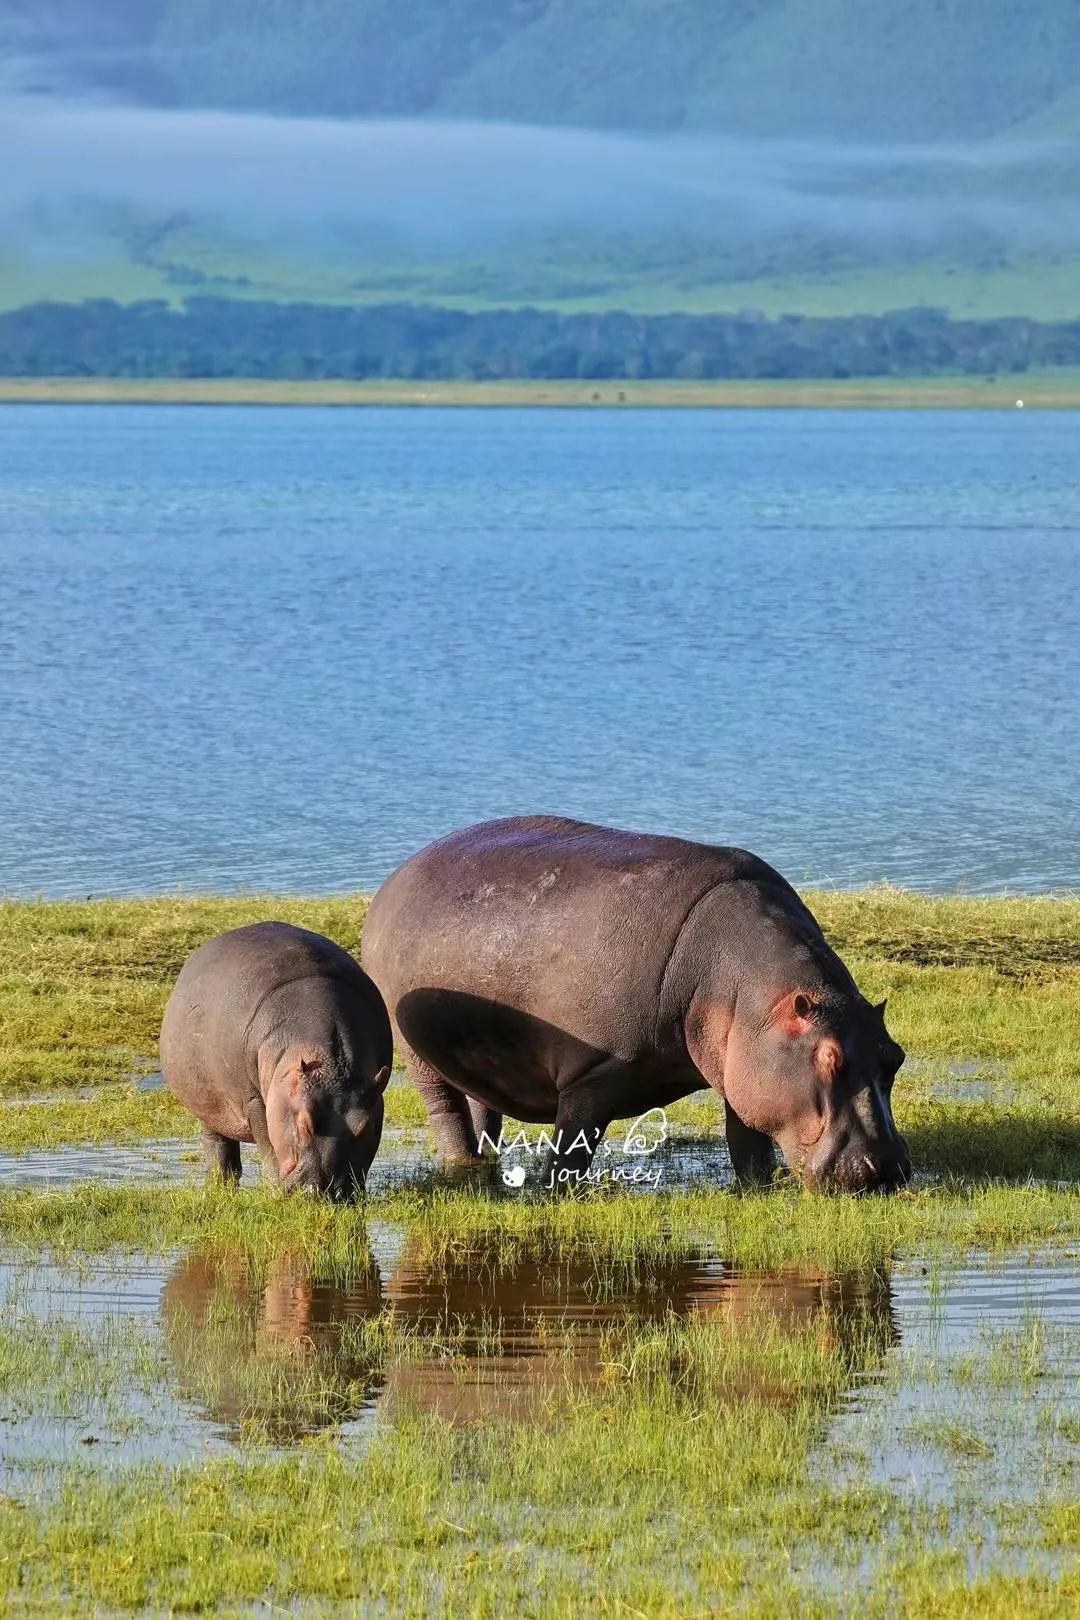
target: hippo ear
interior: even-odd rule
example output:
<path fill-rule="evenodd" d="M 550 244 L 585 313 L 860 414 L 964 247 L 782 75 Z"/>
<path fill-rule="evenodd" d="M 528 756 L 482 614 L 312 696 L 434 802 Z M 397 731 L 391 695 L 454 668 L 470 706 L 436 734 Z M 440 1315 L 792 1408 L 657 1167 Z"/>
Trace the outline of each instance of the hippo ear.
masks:
<path fill-rule="evenodd" d="M 384 1092 L 389 1081 L 391 1073 L 390 1067 L 383 1065 L 373 1077 L 371 1083 L 372 1088 L 380 1094 Z"/>
<path fill-rule="evenodd" d="M 773 1010 L 772 1021 L 794 1039 L 805 1034 L 812 1026 L 818 1010 L 818 1004 L 810 994 L 802 990 L 795 990 L 784 996 Z"/>
<path fill-rule="evenodd" d="M 883 1020 L 887 1006 L 887 998 L 884 998 L 880 1003 L 875 1005 L 873 1009 Z"/>

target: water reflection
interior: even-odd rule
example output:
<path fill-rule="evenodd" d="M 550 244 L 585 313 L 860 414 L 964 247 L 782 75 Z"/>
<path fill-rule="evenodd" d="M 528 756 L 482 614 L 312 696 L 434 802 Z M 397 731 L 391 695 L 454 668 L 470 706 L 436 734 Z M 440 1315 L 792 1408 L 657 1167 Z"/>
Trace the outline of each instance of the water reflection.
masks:
<path fill-rule="evenodd" d="M 423 1355 L 396 1365 L 385 1395 L 389 1407 L 421 1408 L 458 1423 L 494 1416 L 535 1420 L 571 1388 L 579 1394 L 604 1383 L 635 1334 L 666 1322 L 720 1321 L 733 1337 L 752 1338 L 764 1329 L 792 1336 L 812 1331 L 821 1350 L 839 1357 L 854 1376 L 869 1353 L 879 1359 L 898 1338 L 887 1275 L 841 1276 L 800 1268 L 772 1274 L 741 1272 L 712 1257 L 685 1257 L 654 1261 L 643 1267 L 578 1258 L 546 1262 L 523 1258 L 510 1268 L 485 1266 L 481 1257 L 467 1254 L 433 1267 L 406 1250 L 388 1283 L 387 1294 L 397 1316 L 422 1335 L 455 1340 L 456 1359 Z M 754 1368 L 752 1360 L 741 1392 L 783 1401 L 793 1393 Z"/>
<path fill-rule="evenodd" d="M 434 1261 L 408 1245 L 382 1287 L 373 1265 L 348 1278 L 321 1278 L 299 1257 L 283 1255 L 263 1275 L 243 1256 L 197 1251 L 182 1259 L 163 1290 L 162 1311 L 177 1378 L 184 1394 L 233 1435 L 259 1430 L 280 1441 L 348 1422 L 379 1406 L 388 1417 L 424 1411 L 458 1424 L 485 1419 L 538 1421 L 564 1401 L 602 1388 L 643 1332 L 702 1319 L 721 1326 L 744 1352 L 731 1392 L 784 1402 L 799 1392 L 754 1360 L 753 1347 L 763 1330 L 793 1338 L 810 1333 L 819 1352 L 837 1359 L 845 1381 L 857 1382 L 872 1372 L 898 1338 L 890 1278 L 885 1271 L 840 1276 L 805 1268 L 770 1274 L 741 1272 L 710 1256 L 670 1258 L 635 1266 L 586 1257 L 548 1261 L 523 1257 L 494 1267 L 474 1252 Z"/>
<path fill-rule="evenodd" d="M 383 1305 L 378 1271 L 373 1260 L 362 1264 L 347 1280 L 319 1278 L 309 1260 L 286 1253 L 275 1258 L 266 1272 L 243 1254 L 219 1250 L 196 1250 L 181 1261 L 163 1287 L 161 1310 L 168 1345 L 180 1391 L 234 1436 L 259 1430 L 279 1442 L 350 1421 L 370 1407 L 382 1380 L 383 1340 L 378 1324 Z"/>

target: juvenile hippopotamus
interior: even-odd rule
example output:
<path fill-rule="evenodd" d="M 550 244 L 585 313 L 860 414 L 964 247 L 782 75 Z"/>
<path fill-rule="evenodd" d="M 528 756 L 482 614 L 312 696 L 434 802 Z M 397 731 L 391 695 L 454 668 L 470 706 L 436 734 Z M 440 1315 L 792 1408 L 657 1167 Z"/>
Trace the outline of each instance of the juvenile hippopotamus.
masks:
<path fill-rule="evenodd" d="M 160 1042 L 162 1070 L 167 1087 L 201 1120 L 207 1172 L 236 1180 L 241 1175 L 240 1141 L 256 1143 L 266 1173 L 289 1190 L 303 1188 L 345 1199 L 362 1187 L 382 1134 L 384 1092 L 392 1061 L 392 1034 L 385 1005 L 374 984 L 345 950 L 318 934 L 280 922 L 264 922 L 220 934 L 196 950 L 184 964 L 164 1014 Z"/>
<path fill-rule="evenodd" d="M 556 1159 L 548 1178 L 554 1186 L 585 1180 L 607 1125 L 710 1086 L 723 1100 L 731 1159 L 740 1179 L 771 1175 L 774 1143 L 807 1186 L 858 1190 L 898 1188 L 910 1177 L 910 1159 L 893 1121 L 890 1091 L 905 1054 L 886 1030 L 883 1007 L 868 1004 L 796 891 L 767 863 L 747 851 L 611 829 L 558 818 L 532 817 L 493 821 L 452 834 L 415 855 L 386 881 L 371 905 L 363 936 L 363 960 L 387 1001 L 409 1070 L 424 1098 L 444 1163 L 476 1161 L 479 1130 L 497 1137 L 503 1111 L 520 1120 L 551 1123 Z"/>

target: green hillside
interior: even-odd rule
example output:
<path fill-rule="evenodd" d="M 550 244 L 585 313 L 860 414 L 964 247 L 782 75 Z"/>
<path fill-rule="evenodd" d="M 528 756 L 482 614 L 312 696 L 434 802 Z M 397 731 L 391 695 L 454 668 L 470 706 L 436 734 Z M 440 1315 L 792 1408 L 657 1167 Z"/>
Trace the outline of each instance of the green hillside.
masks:
<path fill-rule="evenodd" d="M 619 309 L 632 313 L 734 313 L 751 307 L 771 317 L 791 312 L 818 315 L 873 314 L 920 305 L 944 309 L 956 317 L 990 319 L 1013 314 L 1043 320 L 1074 319 L 1080 309 L 1080 253 L 1048 253 L 982 266 L 929 258 L 918 263 L 849 265 L 820 269 L 787 265 L 772 270 L 708 264 L 703 255 L 657 263 L 590 252 L 591 244 L 563 244 L 564 249 L 512 257 L 405 259 L 378 256 L 322 259 L 181 230 L 164 240 L 167 257 L 133 259 L 120 239 L 111 252 L 82 260 L 32 257 L 0 241 L 0 312 L 41 300 L 71 302 L 110 296 L 122 302 L 161 297 L 179 308 L 185 298 L 203 293 L 247 299 L 363 305 L 400 301 L 473 311 L 531 306 L 570 313 Z"/>
<path fill-rule="evenodd" d="M 200 290 L 233 297 L 365 304 L 397 299 L 471 309 L 535 305 L 572 311 L 870 313 L 927 303 L 960 316 L 1076 317 L 1080 307 L 1080 7 L 1072 0 L 698 0 L 49 0 L 0 0 L 0 88 L 99 96 L 160 108 L 253 110 L 309 116 L 486 120 L 745 138 L 747 214 L 713 204 L 662 232 L 654 222 L 518 230 L 515 239 L 419 248 L 380 228 L 332 245 L 281 229 L 277 244 L 235 220 L 212 227 L 169 207 L 120 219 L 57 252 L 31 253 L 19 226 L 0 222 L 0 309 L 44 298 L 165 298 L 175 304 Z M 848 172 L 801 177 L 800 211 L 788 225 L 754 217 L 755 162 L 773 140 L 804 138 L 848 154 Z M 875 231 L 871 216 L 876 205 L 895 205 L 891 226 Z M 770 206 L 783 207 L 786 171 Z"/>

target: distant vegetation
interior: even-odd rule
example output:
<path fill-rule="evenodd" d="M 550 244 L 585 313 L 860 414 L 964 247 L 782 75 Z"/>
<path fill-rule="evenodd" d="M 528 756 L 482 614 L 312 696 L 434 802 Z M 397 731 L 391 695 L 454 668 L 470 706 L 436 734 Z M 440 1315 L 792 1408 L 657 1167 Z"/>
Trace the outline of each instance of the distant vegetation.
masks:
<path fill-rule="evenodd" d="M 786 316 L 772 321 L 750 311 L 736 316 L 565 314 L 528 308 L 481 313 L 399 304 L 354 308 L 194 297 L 179 311 L 156 299 L 125 306 L 104 298 L 75 305 L 41 303 L 0 315 L 0 374 L 15 377 L 234 377 L 302 379 L 775 379 L 1007 374 L 1080 364 L 1080 321 L 1053 323 L 1021 319 L 955 321 L 940 311 L 913 308 L 879 316 L 834 317 Z"/>

